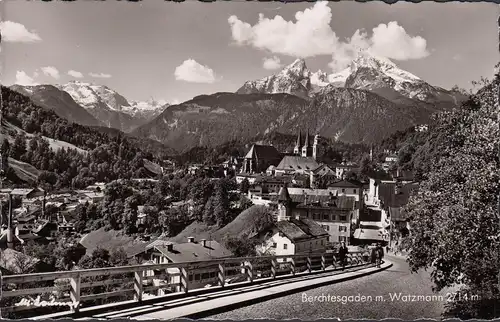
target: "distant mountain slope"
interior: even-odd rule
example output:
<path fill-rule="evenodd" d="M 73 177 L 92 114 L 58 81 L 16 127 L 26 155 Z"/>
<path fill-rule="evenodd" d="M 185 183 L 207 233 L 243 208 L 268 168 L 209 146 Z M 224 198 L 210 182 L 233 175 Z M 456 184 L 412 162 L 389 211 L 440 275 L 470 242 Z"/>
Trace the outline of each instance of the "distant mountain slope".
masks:
<path fill-rule="evenodd" d="M 9 157 L 8 162 L 9 166 L 12 168 L 19 179 L 27 183 L 32 183 L 36 182 L 37 179 L 41 172 L 30 164 L 26 163 L 10 158 Z"/>
<path fill-rule="evenodd" d="M 31 98 L 34 102 L 43 107 L 53 111 L 59 116 L 66 119 L 71 122 L 84 125 L 97 126 L 104 126 L 104 124 L 99 121 L 80 105 L 74 101 L 72 97 L 66 92 L 57 88 L 56 86 L 48 85 L 26 86 L 14 85 L 9 88 L 18 92 Z"/>
<path fill-rule="evenodd" d="M 69 122 L 57 115 L 54 111 L 38 106 L 28 97 L 18 92 L 2 86 L 3 111 L 2 132 L 10 142 L 10 148 L 9 156 L 29 164 L 41 171 L 45 172 L 44 180 L 53 187 L 62 188 L 70 186 L 77 187 L 83 187 L 94 182 L 108 182 L 118 179 L 143 178 L 152 176 L 148 168 L 153 169 L 154 164 L 148 161 L 163 160 L 172 150 L 165 147 L 160 143 L 134 137 L 114 129 L 99 127 L 91 127 Z M 14 140 L 24 134 L 29 142 L 24 148 L 21 142 Z"/>
<path fill-rule="evenodd" d="M 296 96 L 284 94 L 250 94 L 242 95 L 230 93 L 217 93 L 210 95 L 203 95 L 178 105 L 171 106 L 151 122 L 135 130 L 132 134 L 151 139 L 157 140 L 181 152 L 186 151 L 195 146 L 216 146 L 233 139 L 247 139 L 270 130 L 270 126 L 278 128 L 287 121 L 296 117 L 308 102 Z"/>
<path fill-rule="evenodd" d="M 339 88 L 334 85 L 324 86 L 312 99 L 303 99 L 289 94 L 242 94 L 222 93 L 200 96 L 190 101 L 171 107 L 150 123 L 137 129 L 133 134 L 159 141 L 182 152 L 196 146 L 208 146 L 213 147 L 232 140 L 239 140 L 244 142 L 259 135 L 276 132 L 287 134 L 296 134 L 299 129 L 317 133 L 323 136 L 351 143 L 369 143 L 380 140 L 396 131 L 427 122 L 432 114 L 438 110 L 434 105 L 406 98 L 397 93 L 400 102 L 390 100 L 369 91 L 345 88 Z"/>
<path fill-rule="evenodd" d="M 129 132 L 138 126 L 147 122 L 161 113 L 169 105 L 164 102 L 157 102 L 153 100 L 146 102 L 130 102 L 124 97 L 117 92 L 105 86 L 75 81 L 63 85 L 59 85 L 60 89 L 66 92 L 79 104 L 97 119 L 104 123 L 108 127 L 119 129 L 125 132 Z"/>

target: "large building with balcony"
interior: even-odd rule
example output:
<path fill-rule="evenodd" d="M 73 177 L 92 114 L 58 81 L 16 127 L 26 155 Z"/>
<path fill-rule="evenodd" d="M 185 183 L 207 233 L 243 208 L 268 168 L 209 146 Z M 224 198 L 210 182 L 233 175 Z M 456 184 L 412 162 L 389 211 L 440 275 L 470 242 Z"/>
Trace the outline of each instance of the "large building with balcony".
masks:
<path fill-rule="evenodd" d="M 355 198 L 350 196 L 340 196 L 332 191 L 325 189 L 305 189 L 284 187 L 280 191 L 278 198 L 278 221 L 285 220 L 306 218 L 312 220 L 321 226 L 329 234 L 328 241 L 331 244 L 337 244 L 343 242 L 350 243 L 351 227 L 350 229 L 352 219 L 355 212 Z"/>

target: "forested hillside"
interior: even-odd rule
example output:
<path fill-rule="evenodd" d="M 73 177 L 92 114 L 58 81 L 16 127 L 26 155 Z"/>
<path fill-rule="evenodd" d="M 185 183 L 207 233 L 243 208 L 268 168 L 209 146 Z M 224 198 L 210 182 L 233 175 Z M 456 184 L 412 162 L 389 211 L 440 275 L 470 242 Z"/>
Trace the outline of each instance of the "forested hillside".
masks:
<path fill-rule="evenodd" d="M 2 87 L 3 113 L 2 129 L 3 135 L 2 151 L 13 159 L 30 164 L 41 171 L 38 184 L 44 185 L 49 189 L 54 188 L 73 187 L 77 188 L 85 186 L 96 181 L 108 182 L 115 179 L 122 178 L 142 177 L 151 175 L 144 167 L 144 158 L 153 161 L 171 152 L 160 144 L 132 137 L 117 131 L 96 127 L 90 127 L 72 123 L 59 117 L 52 111 L 43 108 L 35 104 L 27 97 L 6 87 Z M 48 141 L 44 137 L 66 142 L 88 153 L 75 149 L 63 147 L 56 149 L 51 149 Z M 18 128 L 19 132 L 9 135 L 7 128 Z M 5 168 L 8 172 L 12 175 L 11 169 Z"/>

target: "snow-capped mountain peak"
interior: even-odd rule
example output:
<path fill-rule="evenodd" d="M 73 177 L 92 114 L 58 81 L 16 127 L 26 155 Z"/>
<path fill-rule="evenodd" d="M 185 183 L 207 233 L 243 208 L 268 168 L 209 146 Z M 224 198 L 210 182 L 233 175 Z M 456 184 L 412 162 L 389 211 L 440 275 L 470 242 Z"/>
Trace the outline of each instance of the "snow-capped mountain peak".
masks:
<path fill-rule="evenodd" d="M 236 92 L 240 94 L 261 93 L 287 93 L 303 97 L 307 97 L 310 89 L 311 89 L 311 73 L 303 59 L 298 59 L 284 68 L 277 74 L 266 77 L 258 80 L 248 81 Z"/>

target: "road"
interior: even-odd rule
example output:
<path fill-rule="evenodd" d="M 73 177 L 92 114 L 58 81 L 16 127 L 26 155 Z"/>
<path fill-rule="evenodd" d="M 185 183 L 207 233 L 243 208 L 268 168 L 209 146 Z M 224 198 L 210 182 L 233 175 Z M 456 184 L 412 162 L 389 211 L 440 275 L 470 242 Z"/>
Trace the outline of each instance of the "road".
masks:
<path fill-rule="evenodd" d="M 237 320 L 262 318 L 279 319 L 299 319 L 308 320 L 324 318 L 357 319 L 367 318 L 371 319 L 400 318 L 406 320 L 422 318 L 441 319 L 449 290 L 444 291 L 437 294 L 432 292 L 432 284 L 429 273 L 424 271 L 411 274 L 407 262 L 401 257 L 386 255 L 387 259 L 395 265 L 385 271 L 350 281 L 334 284 L 244 307 L 231 311 L 207 317 L 207 319 L 232 319 Z M 328 300 L 328 296 L 332 297 L 343 296 L 345 304 Z M 394 298 L 395 294 L 409 295 L 409 297 Z M 311 302 L 305 298 L 314 300 L 315 295 L 318 300 Z M 411 296 L 424 295 L 418 299 Z M 364 302 L 359 296 L 365 296 Z M 323 302 L 320 301 L 323 294 Z M 346 300 L 345 296 L 351 296 Z"/>

